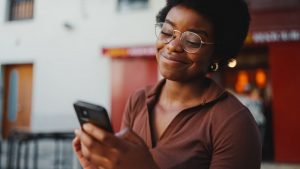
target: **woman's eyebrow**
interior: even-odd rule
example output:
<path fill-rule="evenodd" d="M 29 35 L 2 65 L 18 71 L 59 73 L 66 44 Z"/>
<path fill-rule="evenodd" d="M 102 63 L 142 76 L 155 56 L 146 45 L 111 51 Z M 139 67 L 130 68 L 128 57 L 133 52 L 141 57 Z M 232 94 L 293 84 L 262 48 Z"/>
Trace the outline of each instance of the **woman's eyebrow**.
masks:
<path fill-rule="evenodd" d="M 167 19 L 166 18 L 165 22 L 170 24 L 175 27 L 177 26 L 171 21 Z"/>

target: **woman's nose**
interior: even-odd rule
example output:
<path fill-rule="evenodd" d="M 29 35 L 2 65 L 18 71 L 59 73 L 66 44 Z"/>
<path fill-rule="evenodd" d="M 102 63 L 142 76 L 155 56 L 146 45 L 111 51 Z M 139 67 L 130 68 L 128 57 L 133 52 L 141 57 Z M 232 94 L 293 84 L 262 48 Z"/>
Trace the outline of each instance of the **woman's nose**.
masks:
<path fill-rule="evenodd" d="M 178 36 L 176 37 L 175 35 L 172 40 L 167 44 L 167 48 L 169 52 L 182 52 L 184 51 L 181 44 L 180 37 Z"/>

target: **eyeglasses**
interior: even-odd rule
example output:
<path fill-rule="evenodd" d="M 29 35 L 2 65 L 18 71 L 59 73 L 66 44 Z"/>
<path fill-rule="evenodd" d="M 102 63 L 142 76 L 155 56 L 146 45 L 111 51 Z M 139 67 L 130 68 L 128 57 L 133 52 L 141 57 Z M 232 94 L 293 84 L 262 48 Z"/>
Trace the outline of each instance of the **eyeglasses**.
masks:
<path fill-rule="evenodd" d="M 167 44 L 176 38 L 175 32 L 178 32 L 180 35 L 180 41 L 183 48 L 186 52 L 191 53 L 196 53 L 202 46 L 203 45 L 211 45 L 215 43 L 205 42 L 203 41 L 201 37 L 197 34 L 193 32 L 189 31 L 186 31 L 182 33 L 179 31 L 174 29 L 172 25 L 168 23 L 164 22 L 160 22 L 155 24 L 155 33 L 158 40 L 166 44 Z"/>

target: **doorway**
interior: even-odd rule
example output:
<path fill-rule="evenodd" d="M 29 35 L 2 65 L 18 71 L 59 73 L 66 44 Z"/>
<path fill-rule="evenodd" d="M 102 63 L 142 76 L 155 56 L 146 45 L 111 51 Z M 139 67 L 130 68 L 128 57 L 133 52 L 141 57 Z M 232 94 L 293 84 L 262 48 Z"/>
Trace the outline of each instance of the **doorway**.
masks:
<path fill-rule="evenodd" d="M 17 128 L 18 129 L 24 129 L 29 130 L 30 126 L 32 98 L 32 86 L 33 68 L 33 64 L 13 64 L 11 65 L 4 65 L 2 71 L 3 69 L 3 101 L 2 130 L 2 134 L 3 138 L 7 138 L 12 130 Z"/>
<path fill-rule="evenodd" d="M 128 97 L 136 90 L 150 84 L 155 84 L 158 80 L 158 72 L 155 57 L 143 58 L 134 57 L 124 58 L 118 58 L 112 59 L 111 81 L 112 99 L 111 103 L 112 111 L 111 118 L 114 131 L 119 131 L 121 124 L 123 113 Z"/>

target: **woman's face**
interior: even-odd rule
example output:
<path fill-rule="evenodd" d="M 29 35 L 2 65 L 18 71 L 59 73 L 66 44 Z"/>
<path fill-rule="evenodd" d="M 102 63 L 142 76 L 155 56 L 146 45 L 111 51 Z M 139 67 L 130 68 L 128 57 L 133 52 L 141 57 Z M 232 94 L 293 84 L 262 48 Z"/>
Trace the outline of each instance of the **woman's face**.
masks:
<path fill-rule="evenodd" d="M 195 11 L 183 6 L 179 5 L 172 8 L 169 12 L 166 17 L 165 22 L 173 27 L 175 31 L 175 38 L 168 43 L 165 43 L 157 39 L 156 45 L 157 51 L 156 57 L 160 73 L 161 73 L 163 77 L 170 80 L 179 81 L 190 81 L 205 76 L 206 73 L 211 62 L 214 46 L 212 45 L 202 45 L 200 49 L 194 53 L 189 53 L 185 51 L 183 45 L 180 40 L 180 35 L 181 35 L 178 31 L 182 33 L 186 31 L 194 32 L 199 35 L 204 42 L 213 42 L 213 26 L 211 22 L 205 17 L 201 15 Z"/>

